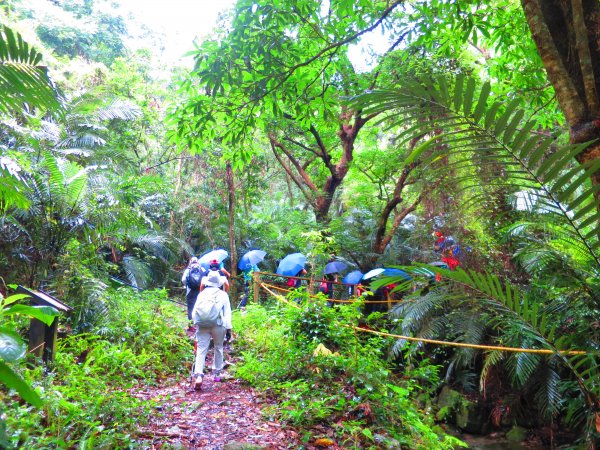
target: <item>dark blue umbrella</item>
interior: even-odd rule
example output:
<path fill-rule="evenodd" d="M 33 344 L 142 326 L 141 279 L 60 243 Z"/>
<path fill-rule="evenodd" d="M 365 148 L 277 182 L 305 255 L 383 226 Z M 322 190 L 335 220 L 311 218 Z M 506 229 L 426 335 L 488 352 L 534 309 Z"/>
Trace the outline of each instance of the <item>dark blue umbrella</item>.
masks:
<path fill-rule="evenodd" d="M 295 276 L 303 269 L 306 262 L 306 258 L 303 254 L 299 253 L 294 253 L 288 255 L 280 262 L 276 271 L 277 275 Z"/>
<path fill-rule="evenodd" d="M 346 269 L 347 265 L 344 263 L 340 261 L 334 261 L 327 263 L 323 272 L 324 274 L 328 274 L 339 273 Z"/>
<path fill-rule="evenodd" d="M 241 257 L 238 264 L 238 268 L 241 270 L 245 270 L 257 264 L 263 260 L 267 252 L 260 250 L 250 250 Z"/>
<path fill-rule="evenodd" d="M 359 283 L 363 276 L 363 273 L 358 270 L 356 270 L 349 273 L 343 278 L 343 282 L 350 285 L 357 284 Z"/>

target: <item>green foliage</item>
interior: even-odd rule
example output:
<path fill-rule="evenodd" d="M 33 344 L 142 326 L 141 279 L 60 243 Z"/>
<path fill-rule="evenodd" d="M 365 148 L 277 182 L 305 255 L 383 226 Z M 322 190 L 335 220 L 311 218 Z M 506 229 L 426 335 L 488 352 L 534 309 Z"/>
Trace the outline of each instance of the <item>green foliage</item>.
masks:
<path fill-rule="evenodd" d="M 291 311 L 290 330 L 300 346 L 305 345 L 308 350 L 316 344 L 321 343 L 333 351 L 344 351 L 354 347 L 356 343 L 356 336 L 351 329 L 340 326 L 340 321 L 349 323 L 356 322 L 359 316 L 359 308 L 353 307 L 332 308 L 327 306 L 324 294 L 314 298 L 301 298 L 301 312 Z M 290 293 L 289 296 L 297 296 L 297 293 Z"/>
<path fill-rule="evenodd" d="M 15 367 L 25 355 L 26 345 L 17 332 L 15 318 L 21 317 L 34 318 L 48 325 L 56 319 L 57 311 L 49 307 L 33 307 L 16 303 L 29 297 L 22 294 L 16 294 L 6 298 L 0 297 L 0 378 L 7 389 L 16 391 L 20 397 L 34 407 L 41 407 L 43 403 L 39 395 L 26 380 L 21 377 Z M 8 441 L 2 407 L 0 407 L 0 446 L 5 447 Z"/>
<path fill-rule="evenodd" d="M 16 390 L 21 397 L 33 406 L 40 407 L 42 403 L 37 393 L 13 370 L 9 364 L 16 363 L 25 356 L 26 346 L 16 330 L 12 319 L 16 316 L 35 318 L 47 324 L 53 323 L 58 312 L 52 308 L 46 307 L 33 307 L 15 303 L 28 297 L 22 294 L 17 294 L 4 298 L 0 298 L 0 371 L 2 374 L 3 383 L 7 388 Z"/>
<path fill-rule="evenodd" d="M 169 376 L 181 374 L 181 362 L 191 357 L 189 340 L 182 333 L 184 322 L 180 309 L 169 303 L 165 291 L 136 292 L 130 289 L 120 289 L 111 293 L 108 305 L 106 326 L 91 333 L 72 335 L 60 340 L 55 362 L 49 373 L 44 374 L 42 369 L 24 372 L 45 403 L 41 413 L 35 413 L 28 407 L 21 404 L 12 396 L 0 393 L 6 407 L 5 412 L 9 447 L 22 448 L 35 448 L 75 446 L 82 448 L 133 448 L 137 446 L 133 433 L 153 409 L 154 402 L 138 398 L 134 392 Z"/>
<path fill-rule="evenodd" d="M 59 96 L 48 76 L 46 67 L 40 65 L 42 55 L 23 40 L 20 34 L 1 24 L 0 29 L 0 112 L 20 112 L 26 103 L 35 108 L 55 110 L 59 108 Z"/>
<path fill-rule="evenodd" d="M 424 135 L 430 136 L 425 142 L 417 146 L 404 162 L 405 166 L 419 157 L 426 164 L 447 156 L 452 158 L 450 167 L 463 167 L 473 164 L 491 166 L 502 172 L 503 176 L 496 179 L 485 179 L 488 187 L 501 186 L 515 195 L 520 192 L 532 196 L 535 210 L 557 216 L 570 228 L 568 236 L 583 245 L 600 266 L 597 254 L 600 244 L 594 225 L 600 221 L 600 200 L 594 197 L 595 189 L 590 182 L 590 175 L 600 169 L 599 159 L 580 165 L 573 159 L 589 144 L 564 146 L 548 151 L 555 142 L 553 137 L 541 137 L 530 132 L 537 126 L 535 120 L 523 121 L 524 111 L 518 109 L 519 101 L 506 102 L 490 99 L 490 84 L 484 84 L 479 90 L 473 79 L 459 75 L 453 84 L 441 76 L 433 80 L 406 81 L 401 89 L 375 92 L 359 97 L 355 105 L 364 105 L 370 113 L 394 111 L 389 119 L 394 125 L 403 124 L 406 130 L 398 137 L 405 140 Z M 475 177 L 466 175 L 461 189 L 470 192 L 472 203 L 487 193 L 475 190 L 478 184 Z M 434 129 L 444 128 L 444 133 L 432 134 Z M 440 171 L 446 173 L 450 169 L 446 164 Z"/>
<path fill-rule="evenodd" d="M 441 158 L 449 161 L 438 169 L 441 174 L 463 169 L 460 193 L 468 193 L 470 203 L 484 200 L 495 189 L 500 189 L 527 203 L 513 208 L 525 219 L 507 227 L 507 235 L 516 249 L 515 260 L 533 280 L 529 289 L 507 278 L 473 270 L 441 271 L 452 283 L 448 286 L 438 286 L 433 292 L 414 298 L 414 303 L 396 309 L 405 326 L 423 336 L 482 343 L 490 336 L 505 345 L 523 348 L 545 348 L 557 353 L 550 356 L 513 352 L 506 359 L 490 358 L 482 375 L 483 387 L 491 365 L 498 364 L 511 380 L 514 388 L 533 398 L 545 417 L 557 416 L 566 403 L 580 404 L 586 398 L 589 417 L 600 394 L 593 379 L 598 369 L 596 349 L 598 336 L 588 322 L 600 305 L 592 280 L 598 277 L 600 244 L 596 227 L 600 220 L 600 199 L 595 197 L 597 187 L 591 184 L 591 175 L 600 169 L 599 159 L 581 165 L 574 159 L 590 144 L 558 146 L 556 138 L 539 136 L 531 132 L 539 126 L 534 120 L 524 121 L 525 111 L 518 109 L 519 99 L 508 102 L 492 99 L 490 84 L 484 84 L 480 89 L 473 79 L 461 76 L 452 81 L 443 76 L 432 79 L 407 81 L 397 91 L 381 91 L 366 95 L 355 104 L 365 106 L 369 112 L 392 111 L 386 121 L 403 129 L 400 139 L 408 140 L 416 136 L 427 136 L 427 140 L 416 148 L 404 163 L 417 159 L 433 165 Z M 449 371 L 457 365 L 472 367 L 478 352 L 455 351 Z M 586 350 L 592 353 L 580 361 L 581 369 L 558 352 L 571 349 Z M 578 380 L 579 394 L 561 398 L 561 384 L 568 383 L 571 378 Z M 564 325 L 565 321 L 580 332 L 575 335 Z M 453 316 L 466 319 L 453 322 Z M 479 167 L 474 171 L 464 168 Z"/>
<path fill-rule="evenodd" d="M 512 0 L 497 0 L 493 2 L 435 0 L 412 6 L 398 21 L 397 34 L 408 33 L 409 51 L 401 53 L 401 64 L 422 64 L 422 59 L 434 59 L 437 67 L 444 60 L 449 62 L 448 72 L 468 74 L 480 80 L 502 80 L 491 85 L 492 92 L 499 98 L 509 97 L 517 93 L 522 106 L 535 113 L 536 119 L 547 128 L 552 128 L 565 121 L 558 108 L 553 90 L 548 82 L 537 48 L 533 40 L 520 3 Z"/>
<path fill-rule="evenodd" d="M 97 0 L 93 2 L 84 2 L 85 7 L 81 7 L 75 2 L 58 2 L 35 11 L 39 21 L 36 28 L 36 35 L 59 56 L 67 56 L 71 58 L 84 57 L 89 60 L 101 62 L 108 66 L 118 57 L 122 56 L 127 52 L 124 40 L 127 36 L 126 22 L 122 16 L 115 14 L 114 6 L 109 9 L 102 8 L 102 1 Z"/>
<path fill-rule="evenodd" d="M 282 400 L 279 406 L 270 408 L 265 413 L 305 429 L 310 433 L 312 425 L 327 422 L 337 430 L 339 444 L 346 448 L 371 448 L 375 434 L 389 443 L 397 442 L 415 448 L 453 448 L 461 442 L 448 436 L 438 436 L 430 429 L 431 423 L 417 410 L 412 392 L 420 389 L 413 381 L 396 377 L 384 361 L 384 342 L 378 337 L 359 341 L 349 329 L 337 332 L 333 329 L 356 323 L 356 311 L 354 307 L 328 308 L 322 309 L 310 304 L 302 308 L 266 309 L 260 306 L 250 305 L 245 315 L 234 316 L 234 327 L 238 333 L 238 345 L 242 348 L 243 362 L 236 367 L 236 375 Z M 320 342 L 313 337 L 325 337 L 341 351 L 332 355 L 312 354 Z M 423 363 L 420 374 L 435 373 L 436 369 Z M 311 327 L 315 327 L 319 333 L 311 333 Z"/>

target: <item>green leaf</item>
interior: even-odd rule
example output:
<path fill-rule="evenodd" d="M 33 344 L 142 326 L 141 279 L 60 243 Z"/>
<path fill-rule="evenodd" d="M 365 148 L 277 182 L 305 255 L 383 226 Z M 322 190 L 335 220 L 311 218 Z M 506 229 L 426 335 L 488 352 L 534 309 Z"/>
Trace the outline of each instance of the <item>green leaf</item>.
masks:
<path fill-rule="evenodd" d="M 0 328 L 0 358 L 5 361 L 14 362 L 23 357 L 26 351 L 26 346 L 18 334 L 17 334 L 12 330 L 2 327 L 4 328 Z"/>
<path fill-rule="evenodd" d="M 14 314 L 26 315 L 41 321 L 47 325 L 51 325 L 59 313 L 55 308 L 48 306 L 34 306 L 24 305 L 18 304 L 20 305 L 14 305 L 8 309 L 4 311 L 4 315 L 16 315 Z"/>
<path fill-rule="evenodd" d="M 374 442 L 374 437 L 370 429 L 366 428 L 363 428 L 362 430 L 362 434 L 370 440 Z"/>
<path fill-rule="evenodd" d="M 17 301 L 31 297 L 27 294 L 15 294 L 6 298 L 1 301 L 1 304 L 5 307 Z"/>
<path fill-rule="evenodd" d="M 29 384 L 28 384 L 7 365 L 2 361 L 0 361 L 0 380 L 10 389 L 15 389 L 22 398 L 33 406 L 39 407 L 43 406 L 42 400 Z"/>

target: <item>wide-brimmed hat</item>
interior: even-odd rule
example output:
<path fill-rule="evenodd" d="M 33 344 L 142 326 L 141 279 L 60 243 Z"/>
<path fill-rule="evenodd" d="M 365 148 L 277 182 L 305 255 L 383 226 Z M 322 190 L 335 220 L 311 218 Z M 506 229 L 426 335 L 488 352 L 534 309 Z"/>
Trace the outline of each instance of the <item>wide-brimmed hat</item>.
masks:
<path fill-rule="evenodd" d="M 204 278 L 203 283 L 206 287 L 221 287 L 223 283 L 222 278 L 218 271 L 211 270 L 208 275 Z"/>

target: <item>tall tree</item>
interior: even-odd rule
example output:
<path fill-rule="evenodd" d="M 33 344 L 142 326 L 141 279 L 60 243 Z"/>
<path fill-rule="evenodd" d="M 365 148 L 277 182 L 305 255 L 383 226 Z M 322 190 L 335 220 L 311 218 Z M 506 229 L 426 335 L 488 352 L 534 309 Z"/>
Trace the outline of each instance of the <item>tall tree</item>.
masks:
<path fill-rule="evenodd" d="M 358 74 L 347 56 L 347 45 L 334 44 L 352 35 L 356 38 L 362 28 L 375 29 L 394 8 L 378 3 L 374 6 L 369 2 L 332 2 L 327 10 L 317 0 L 273 1 L 250 2 L 242 0 L 236 4 L 227 33 L 203 44 L 196 50 L 196 66 L 191 78 L 184 82 L 190 98 L 173 113 L 180 140 L 191 149 L 198 148 L 216 138 L 222 139 L 224 143 L 238 147 L 237 158 L 247 159 L 249 139 L 257 130 L 265 133 L 275 156 L 290 178 L 298 187 L 313 210 L 318 222 L 327 222 L 333 198 L 352 164 L 355 144 L 359 132 L 373 116 L 363 116 L 360 111 L 347 109 L 341 105 L 343 96 L 354 95 L 375 86 L 377 74 Z"/>
<path fill-rule="evenodd" d="M 578 162 L 585 164 L 600 159 L 600 44 L 600 3 L 596 0 L 520 0 L 534 40 L 551 83 L 555 90 L 557 99 L 568 123 L 571 143 L 582 143 L 595 140 L 588 148 L 577 156 Z M 591 174 L 594 185 L 600 186 L 600 169 Z M 600 199 L 600 188 L 596 193 L 596 198 Z"/>

